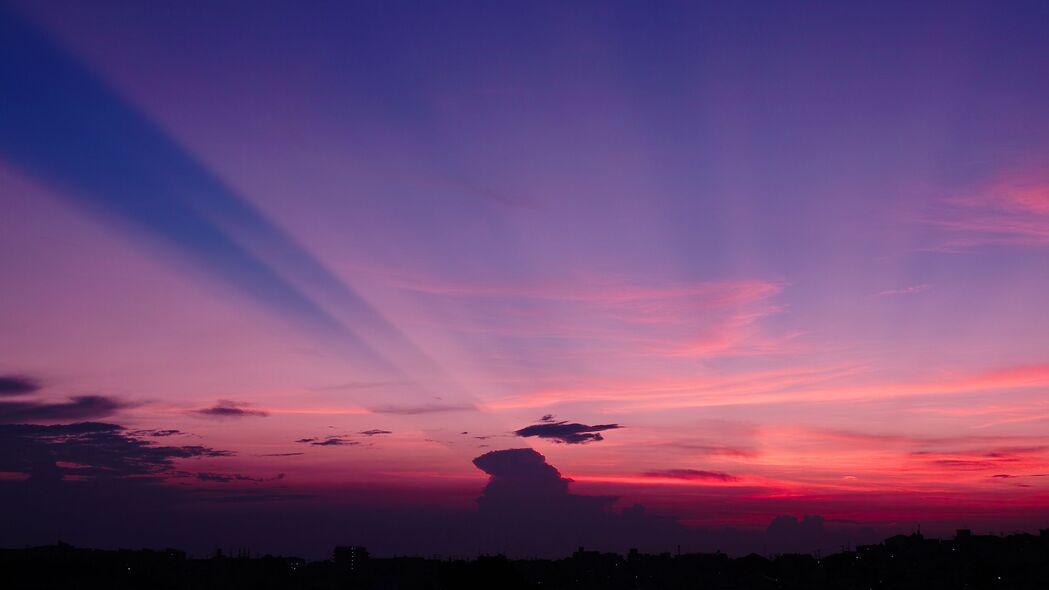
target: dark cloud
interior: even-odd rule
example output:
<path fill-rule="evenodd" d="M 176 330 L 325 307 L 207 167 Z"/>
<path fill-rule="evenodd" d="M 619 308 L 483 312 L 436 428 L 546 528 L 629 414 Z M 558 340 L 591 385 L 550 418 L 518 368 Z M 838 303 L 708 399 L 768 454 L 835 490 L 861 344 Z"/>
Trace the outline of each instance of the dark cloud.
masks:
<path fill-rule="evenodd" d="M 302 452 L 290 452 L 286 453 L 276 453 L 264 454 L 258 455 L 264 457 L 282 457 L 295 456 L 299 456 L 305 454 Z"/>
<path fill-rule="evenodd" d="M 311 494 L 297 493 L 277 488 L 246 488 L 240 487 L 233 489 L 212 488 L 211 490 L 201 489 L 197 490 L 201 496 L 206 497 L 208 501 L 220 504 L 243 504 L 285 502 L 315 499 L 317 497 Z M 210 494 L 206 492 L 215 492 Z"/>
<path fill-rule="evenodd" d="M 28 394 L 35 392 L 40 389 L 40 385 L 36 380 L 22 376 L 10 375 L 0 375 L 0 396 L 11 396 Z"/>
<path fill-rule="evenodd" d="M 310 443 L 315 446 L 349 446 L 362 444 L 359 442 L 336 437 L 334 437 Z"/>
<path fill-rule="evenodd" d="M 297 443 L 309 444 L 315 446 L 349 446 L 362 444 L 360 442 L 348 439 L 342 436 L 329 436 L 331 437 L 319 438 L 304 438 L 294 441 Z"/>
<path fill-rule="evenodd" d="M 473 405 L 463 404 L 423 404 L 419 405 L 402 406 L 386 405 L 368 408 L 370 412 L 383 414 L 404 415 L 411 415 L 463 411 L 475 411 L 476 409 Z"/>
<path fill-rule="evenodd" d="M 256 477 L 234 473 L 229 474 L 225 473 L 202 472 L 196 474 L 196 478 L 202 481 L 210 482 L 225 483 L 241 481 L 261 482 L 270 481 L 276 481 L 284 479 L 285 473 L 280 473 L 273 477 L 269 478 Z"/>
<path fill-rule="evenodd" d="M 220 400 L 212 407 L 206 408 L 194 411 L 194 413 L 205 417 L 220 418 L 265 417 L 269 415 L 266 411 L 248 409 L 249 404 L 228 400 Z"/>
<path fill-rule="evenodd" d="M 231 453 L 202 446 L 158 446 L 153 442 L 130 434 L 123 427 L 113 424 L 92 422 L 58 425 L 6 424 L 0 426 L 0 471 L 23 473 L 35 478 L 61 479 L 67 476 L 102 478 L 161 475 L 170 470 L 176 459 L 229 456 Z"/>
<path fill-rule="evenodd" d="M 530 448 L 492 451 L 473 459 L 473 464 L 491 477 L 477 501 L 479 514 L 494 524 L 500 523 L 511 532 L 531 531 L 533 526 L 544 523 L 546 527 L 557 527 L 581 520 L 602 519 L 616 498 L 609 496 L 582 496 L 569 493 L 570 479 L 564 478 L 556 468 L 547 463 L 544 456 Z"/>
<path fill-rule="evenodd" d="M 179 435 L 185 435 L 186 433 L 176 429 L 160 429 L 158 430 L 138 430 L 128 433 L 136 436 L 165 437 Z"/>
<path fill-rule="evenodd" d="M 513 432 L 519 437 L 536 437 L 548 439 L 561 443 L 572 444 L 580 444 L 600 441 L 604 439 L 600 432 L 609 430 L 623 428 L 617 424 L 588 425 L 563 421 L 554 422 L 544 421 L 544 422 L 523 428 Z M 553 417 L 548 415 L 543 417 L 544 420 Z"/>
<path fill-rule="evenodd" d="M 10 401 L 0 402 L 0 423 L 10 423 L 52 421 L 87 420 L 100 418 L 108 416 L 125 407 L 125 403 L 110 397 L 98 395 L 72 396 L 69 401 L 53 403 L 37 401 Z"/>
<path fill-rule="evenodd" d="M 114 543 L 148 544 L 165 536 L 167 531 L 184 526 L 196 531 L 186 541 L 216 529 L 215 515 L 206 505 L 236 503 L 252 500 L 276 501 L 289 495 L 267 484 L 283 477 L 257 478 L 248 475 L 207 472 L 198 475 L 174 469 L 193 459 L 227 457 L 233 453 L 202 446 L 169 446 L 157 444 L 156 439 L 111 423 L 84 422 L 58 425 L 0 424 L 0 472 L 23 474 L 22 478 L 0 479 L 0 544 L 32 542 L 69 535 L 105 544 Z M 211 486 L 211 490 L 179 480 L 189 477 L 208 482 L 248 482 L 252 486 Z"/>
<path fill-rule="evenodd" d="M 722 529 L 704 531 L 679 525 L 670 518 L 652 514 L 638 504 L 618 511 L 611 496 L 586 496 L 571 492 L 572 483 L 531 449 L 517 449 L 479 456 L 475 462 L 490 478 L 474 510 L 440 508 L 433 503 L 419 502 L 418 490 L 341 488 L 317 495 L 283 487 L 280 481 L 259 482 L 208 468 L 178 473 L 151 459 L 149 465 L 144 476 L 45 478 L 38 473 L 20 481 L 0 480 L 0 547 L 53 542 L 57 537 L 95 546 L 180 546 L 197 553 L 212 552 L 216 546 L 250 546 L 266 552 L 304 555 L 317 559 L 330 555 L 331 546 L 345 542 L 347 531 L 377 554 L 502 552 L 516 556 L 562 557 L 581 545 L 589 549 L 624 552 L 629 546 L 652 552 L 671 550 L 679 544 L 685 552 L 722 550 L 734 555 L 750 551 L 835 550 L 843 544 L 865 542 L 854 527 L 835 526 L 825 520 L 817 545 L 769 544 L 765 532 Z M 128 436 L 128 431 L 113 424 L 86 423 L 57 426 L 33 426 L 17 436 L 49 444 L 106 435 Z M 165 452 L 153 438 L 139 442 L 158 450 L 181 470 L 193 462 L 178 457 L 206 455 L 199 447 Z M 31 455 L 10 445 L 12 430 L 6 426 L 0 433 L 0 463 Z M 84 460 L 66 449 L 57 456 L 64 469 Z M 45 448 L 43 455 L 54 472 L 56 456 Z"/>
<path fill-rule="evenodd" d="M 942 467 L 954 469 L 969 470 L 983 470 L 997 468 L 999 463 L 991 461 L 952 459 L 942 459 L 938 460 L 930 461 L 931 464 Z"/>
<path fill-rule="evenodd" d="M 580 495 L 570 492 L 571 479 L 566 478 L 539 453 L 532 449 L 523 448 L 489 452 L 474 459 L 474 464 L 491 477 L 478 500 L 478 535 L 496 549 L 511 539 L 518 550 L 533 551 L 539 554 L 562 554 L 581 544 L 591 547 L 636 546 L 651 539 L 673 539 L 683 530 L 671 520 L 646 515 L 641 505 L 618 513 L 612 509 L 617 497 Z"/>
<path fill-rule="evenodd" d="M 482 504 L 495 496 L 496 500 L 501 496 L 511 493 L 525 492 L 529 494 L 538 492 L 542 495 L 558 495 L 567 494 L 570 480 L 563 478 L 557 469 L 547 463 L 544 456 L 533 449 L 522 448 L 489 452 L 474 459 L 473 464 L 491 477 L 482 497 L 477 501 Z"/>
<path fill-rule="evenodd" d="M 834 551 L 845 545 L 871 543 L 879 541 L 879 534 L 869 527 L 857 526 L 855 521 L 836 519 L 829 520 L 817 515 L 806 515 L 800 518 L 790 515 L 781 515 L 772 519 L 765 532 L 763 542 L 767 551 L 778 553 L 788 552 L 811 553 Z"/>
<path fill-rule="evenodd" d="M 363 431 L 358 434 L 369 436 L 382 435 L 388 434 L 392 434 L 392 432 L 387 430 L 377 429 L 371 429 L 369 430 Z"/>
<path fill-rule="evenodd" d="M 763 549 L 776 552 L 836 550 L 846 543 L 872 542 L 878 538 L 872 530 L 849 523 L 825 520 L 818 516 L 795 517 L 781 516 L 773 520 L 765 532 L 727 529 L 701 529 L 684 526 L 667 517 L 651 514 L 639 503 L 616 511 L 614 496 L 591 496 L 572 493 L 571 480 L 565 477 L 537 451 L 525 448 L 489 452 L 474 459 L 474 465 L 489 475 L 490 479 L 479 498 L 475 534 L 490 551 L 512 546 L 514 552 L 561 556 L 580 545 L 589 548 L 622 552 L 629 547 L 671 548 L 679 544 L 687 550 L 743 552 Z M 700 473 L 715 477 L 725 474 L 688 470 L 671 470 L 663 472 L 695 477 Z"/>
<path fill-rule="evenodd" d="M 687 469 L 671 469 L 667 470 L 651 471 L 643 474 L 644 477 L 655 478 L 666 478 L 688 480 L 713 480 L 729 482 L 738 481 L 739 478 L 730 474 L 721 472 Z"/>
<path fill-rule="evenodd" d="M 753 458 L 758 456 L 759 454 L 755 449 L 747 447 L 728 446 L 724 445 L 682 441 L 677 442 L 663 443 L 667 446 L 696 452 L 700 454 L 712 456 L 724 456 L 744 458 Z"/>
<path fill-rule="evenodd" d="M 1021 475 L 1001 474 L 998 474 L 991 476 L 992 478 L 1005 479 L 1011 479 L 1023 477 L 1049 477 L 1049 474 L 1027 474 Z"/>

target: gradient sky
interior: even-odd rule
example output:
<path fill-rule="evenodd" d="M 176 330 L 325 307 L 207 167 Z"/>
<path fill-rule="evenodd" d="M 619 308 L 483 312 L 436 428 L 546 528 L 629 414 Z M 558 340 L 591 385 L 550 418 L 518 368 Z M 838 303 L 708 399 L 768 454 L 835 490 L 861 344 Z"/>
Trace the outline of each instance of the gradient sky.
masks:
<path fill-rule="evenodd" d="M 242 509 L 265 514 L 343 504 L 382 510 L 393 520 L 423 511 L 471 511 L 488 478 L 471 460 L 491 450 L 532 447 L 573 482 L 572 493 L 617 496 L 614 511 L 634 504 L 693 528 L 764 529 L 776 515 L 809 515 L 876 530 L 1031 529 L 1049 525 L 1049 63 L 1049 7 L 1043 2 L 934 3 L 364 2 L 47 2 L 5 2 L 0 9 L 0 375 L 0 423 L 51 425 L 90 421 L 114 424 L 145 446 L 205 447 L 223 453 L 183 453 L 149 471 L 155 486 L 259 498 Z M 36 476 L 7 447 L 0 471 L 4 486 L 25 486 Z M 18 530 L 26 537 L 96 539 L 42 518 Z M 51 460 L 70 482 L 98 478 L 89 461 Z"/>

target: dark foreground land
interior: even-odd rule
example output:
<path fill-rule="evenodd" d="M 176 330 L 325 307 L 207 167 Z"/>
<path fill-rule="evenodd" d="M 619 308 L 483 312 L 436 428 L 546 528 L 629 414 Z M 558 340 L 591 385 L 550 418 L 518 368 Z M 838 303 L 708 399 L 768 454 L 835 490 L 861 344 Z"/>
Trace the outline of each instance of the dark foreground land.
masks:
<path fill-rule="evenodd" d="M 470 589 L 565 588 L 608 589 L 824 589 L 922 588 L 926 589 L 999 588 L 1049 589 L 1049 529 L 1040 535 L 980 536 L 961 531 L 953 540 L 926 539 L 919 534 L 894 536 L 878 545 L 870 545 L 820 558 L 807 555 L 780 555 L 770 559 L 754 554 L 734 559 L 722 554 L 649 555 L 632 551 L 626 556 L 581 550 L 561 560 L 513 560 L 500 556 L 484 556 L 471 561 L 406 557 L 371 559 L 363 547 L 339 547 L 331 560 L 309 562 L 293 557 L 228 557 L 220 554 L 204 559 L 190 559 L 181 551 L 124 550 L 112 551 L 81 549 L 66 545 L 0 550 L 0 587 L 16 589 L 48 588 L 167 589 Z"/>

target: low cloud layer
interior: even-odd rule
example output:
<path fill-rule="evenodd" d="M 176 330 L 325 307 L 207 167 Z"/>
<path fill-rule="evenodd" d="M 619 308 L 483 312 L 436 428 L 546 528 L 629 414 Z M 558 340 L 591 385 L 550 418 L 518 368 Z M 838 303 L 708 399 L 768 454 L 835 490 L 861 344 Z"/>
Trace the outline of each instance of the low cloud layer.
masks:
<path fill-rule="evenodd" d="M 26 474 L 32 478 L 61 479 L 70 476 L 93 478 L 112 478 L 161 475 L 172 468 L 176 459 L 229 456 L 231 453 L 197 445 L 181 446 L 162 446 L 131 434 L 120 425 L 95 422 L 55 425 L 11 424 L 0 425 L 0 471 Z"/>
<path fill-rule="evenodd" d="M 552 415 L 546 415 L 541 418 L 541 422 L 515 431 L 514 434 L 521 437 L 537 437 L 567 444 L 581 444 L 600 441 L 605 439 L 599 432 L 622 428 L 619 424 L 611 424 L 587 425 L 579 423 L 572 423 L 565 421 L 553 421 Z"/>
<path fill-rule="evenodd" d="M 130 433 L 136 436 L 165 437 L 188 434 L 176 429 L 155 429 L 153 430 L 137 430 Z"/>
<path fill-rule="evenodd" d="M 224 473 L 202 472 L 196 474 L 196 478 L 201 481 L 209 482 L 222 483 L 241 482 L 246 481 L 255 482 L 278 481 L 284 479 L 285 473 L 280 473 L 273 477 L 267 478 L 259 477 L 255 477 L 237 473 Z"/>
<path fill-rule="evenodd" d="M 739 481 L 738 477 L 722 472 L 688 469 L 669 469 L 667 470 L 652 471 L 644 473 L 644 477 L 689 480 L 708 480 L 730 482 Z"/>
<path fill-rule="evenodd" d="M 222 419 L 254 417 L 265 417 L 269 414 L 264 411 L 251 409 L 247 403 L 228 400 L 219 400 L 214 406 L 194 411 L 195 414 L 206 417 Z"/>
<path fill-rule="evenodd" d="M 102 418 L 110 416 L 127 405 L 117 399 L 100 395 L 73 396 L 66 402 L 47 402 L 31 400 L 5 401 L 0 403 L 0 423 L 39 422 L 87 420 Z"/>
<path fill-rule="evenodd" d="M 511 540 L 517 551 L 528 550 L 538 554 L 563 555 L 579 544 L 596 547 L 620 545 L 627 547 L 659 538 L 675 538 L 683 529 L 671 520 L 646 515 L 643 506 L 636 505 L 617 512 L 612 508 L 618 497 L 573 494 L 570 490 L 571 479 L 566 478 L 539 453 L 532 449 L 523 448 L 489 452 L 474 459 L 473 464 L 491 477 L 478 500 L 478 533 L 494 550 Z"/>
<path fill-rule="evenodd" d="M 476 411 L 475 407 L 471 405 L 461 404 L 421 404 L 419 405 L 381 405 L 368 408 L 371 413 L 398 415 L 416 415 L 463 411 Z"/>
<path fill-rule="evenodd" d="M 38 391 L 40 387 L 39 383 L 33 379 L 21 376 L 11 375 L 2 375 L 0 378 L 0 396 L 11 396 L 28 394 Z"/>
<path fill-rule="evenodd" d="M 342 436 L 328 436 L 330 437 L 312 438 L 304 438 L 296 440 L 295 443 L 308 444 L 315 446 L 352 446 L 362 444 L 358 441 L 352 440 Z"/>
<path fill-rule="evenodd" d="M 539 453 L 532 449 L 523 448 L 489 452 L 474 459 L 474 464 L 491 477 L 478 502 L 476 534 L 493 550 L 500 550 L 499 542 L 512 547 L 518 554 L 532 552 L 538 555 L 564 556 L 579 545 L 595 549 L 623 552 L 631 546 L 664 551 L 680 545 L 690 551 L 723 550 L 738 554 L 758 550 L 778 552 L 830 552 L 847 543 L 865 543 L 880 540 L 877 533 L 854 522 L 827 520 L 818 516 L 797 517 L 786 515 L 775 517 L 765 531 L 737 529 L 702 529 L 683 526 L 671 518 L 652 514 L 639 504 L 616 509 L 617 497 L 581 495 L 571 492 L 571 479 L 565 477 Z M 664 477 L 732 482 L 734 477 L 725 473 L 695 470 L 665 470 L 651 473 Z"/>

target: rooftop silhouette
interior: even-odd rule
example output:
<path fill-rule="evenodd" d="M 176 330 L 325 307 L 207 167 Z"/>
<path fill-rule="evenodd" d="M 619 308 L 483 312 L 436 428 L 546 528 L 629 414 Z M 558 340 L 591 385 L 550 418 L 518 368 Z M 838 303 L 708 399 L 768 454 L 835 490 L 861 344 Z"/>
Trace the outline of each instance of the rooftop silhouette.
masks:
<path fill-rule="evenodd" d="M 562 559 L 510 559 L 502 555 L 481 555 L 471 559 L 435 556 L 372 557 L 364 546 L 336 546 L 331 559 L 310 561 L 296 557 L 264 555 L 251 557 L 243 550 L 231 556 L 218 549 L 208 557 L 194 558 L 179 550 L 100 550 L 77 548 L 67 544 L 0 550 L 0 565 L 4 582 L 19 588 L 259 588 L 302 589 L 354 588 L 371 589 L 430 588 L 593 588 L 612 589 L 679 588 L 762 589 L 825 588 L 829 589 L 1044 588 L 1049 586 L 1049 528 L 1038 534 L 980 535 L 961 528 L 951 540 L 927 538 L 919 532 L 891 537 L 878 544 L 863 545 L 831 555 L 785 554 L 764 556 L 753 553 L 735 559 L 723 553 L 647 554 L 631 548 L 625 555 L 587 550 L 582 547 Z"/>

